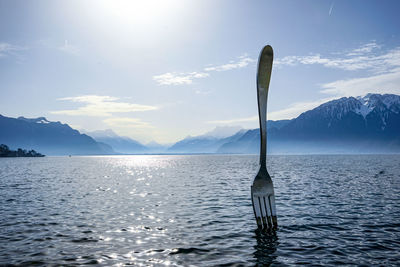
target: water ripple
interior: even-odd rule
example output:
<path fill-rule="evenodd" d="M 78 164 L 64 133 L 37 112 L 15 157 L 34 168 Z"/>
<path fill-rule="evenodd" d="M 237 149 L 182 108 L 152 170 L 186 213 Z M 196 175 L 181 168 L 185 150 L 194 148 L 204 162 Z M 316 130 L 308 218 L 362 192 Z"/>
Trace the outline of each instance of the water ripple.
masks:
<path fill-rule="evenodd" d="M 296 264 L 317 265 L 375 265 L 398 266 L 400 262 L 398 251 L 400 244 L 400 159 L 397 155 L 329 156 L 273 156 L 268 159 L 268 167 L 275 184 L 279 229 L 273 233 L 261 233 L 256 230 L 250 198 L 249 189 L 258 166 L 257 156 L 217 155 L 194 156 L 121 156 L 99 157 L 57 157 L 14 159 L 0 159 L 0 264 L 29 266 L 84 265 L 124 265 L 217 266 L 292 265 Z"/>

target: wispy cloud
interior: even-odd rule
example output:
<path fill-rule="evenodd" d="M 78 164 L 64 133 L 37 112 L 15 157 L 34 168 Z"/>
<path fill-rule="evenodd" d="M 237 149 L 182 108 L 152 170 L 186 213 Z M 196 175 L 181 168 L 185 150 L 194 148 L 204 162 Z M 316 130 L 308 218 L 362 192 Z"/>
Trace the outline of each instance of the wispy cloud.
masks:
<path fill-rule="evenodd" d="M 4 57 L 8 55 L 17 55 L 17 52 L 22 50 L 26 50 L 28 48 L 24 47 L 15 45 L 4 42 L 0 42 L 0 57 Z"/>
<path fill-rule="evenodd" d="M 157 82 L 160 85 L 187 85 L 192 84 L 194 79 L 204 78 L 210 76 L 210 72 L 214 72 L 215 71 L 219 72 L 223 71 L 227 71 L 235 69 L 243 68 L 247 66 L 251 63 L 257 61 L 249 57 L 246 54 L 239 57 L 237 61 L 231 61 L 225 64 L 214 66 L 208 66 L 204 68 L 202 72 L 189 72 L 183 73 L 169 72 L 164 74 L 153 76 L 153 80 Z"/>
<path fill-rule="evenodd" d="M 339 80 L 322 84 L 322 93 L 340 96 L 354 96 L 363 95 L 369 93 L 400 93 L 400 47 L 397 47 L 379 54 L 373 52 L 381 47 L 374 43 L 369 43 L 348 53 L 349 56 L 353 56 L 354 67 L 368 71 L 367 75 L 344 80 Z"/>
<path fill-rule="evenodd" d="M 374 50 L 379 49 L 382 47 L 375 42 L 371 42 L 369 43 L 361 45 L 359 48 L 354 49 L 346 55 L 351 56 L 364 55 L 370 53 Z"/>
<path fill-rule="evenodd" d="M 153 76 L 153 80 L 154 80 L 160 85 L 177 85 L 192 84 L 194 79 L 205 78 L 203 77 L 207 77 L 210 75 L 208 73 L 200 72 L 192 72 L 188 73 L 166 73 L 161 75 Z"/>
<path fill-rule="evenodd" d="M 207 91 L 201 90 L 197 90 L 195 91 L 194 91 L 196 95 L 208 95 L 212 92 L 209 90 L 205 90 Z"/>
<path fill-rule="evenodd" d="M 323 84 L 322 86 L 323 90 L 320 92 L 324 93 L 339 96 L 355 96 L 364 95 L 368 93 L 387 93 L 400 94 L 400 68 L 396 68 L 388 72 L 381 74 L 374 75 L 366 77 L 356 78 L 344 80 L 340 80 Z"/>
<path fill-rule="evenodd" d="M 79 48 L 69 43 L 66 39 L 63 45 L 58 47 L 59 50 L 63 52 L 71 54 L 75 54 L 75 55 L 79 53 Z"/>
<path fill-rule="evenodd" d="M 331 97 L 327 98 L 321 99 L 315 101 L 299 102 L 294 103 L 283 109 L 278 111 L 268 112 L 267 117 L 268 120 L 274 120 L 289 119 L 294 118 L 306 111 L 314 108 L 328 101 L 335 99 L 335 97 Z M 239 123 L 256 122 L 259 120 L 258 115 L 254 115 L 256 116 L 252 116 L 244 118 L 238 118 L 223 120 L 215 120 L 206 122 L 213 124 L 235 125 Z"/>
<path fill-rule="evenodd" d="M 215 124 L 233 124 L 245 122 L 253 122 L 258 120 L 258 116 L 250 116 L 252 117 L 240 118 L 231 119 L 223 120 L 215 120 L 209 121 L 206 123 Z"/>
<path fill-rule="evenodd" d="M 117 117 L 113 118 L 108 118 L 102 121 L 106 124 L 111 127 L 120 128 L 129 128 L 127 129 L 136 128 L 153 128 L 155 127 L 149 124 L 150 123 L 145 122 L 140 119 L 136 118 L 124 117 Z"/>
<path fill-rule="evenodd" d="M 267 114 L 268 119 L 272 120 L 289 119 L 297 117 L 297 116 L 306 111 L 309 110 L 313 109 L 326 102 L 335 99 L 335 97 L 328 97 L 330 98 L 325 98 L 313 101 L 296 102 L 281 110 L 270 112 Z"/>
<path fill-rule="evenodd" d="M 244 56 L 240 56 L 238 61 L 230 61 L 229 63 L 216 66 L 211 66 L 204 68 L 204 71 L 210 72 L 211 71 L 226 71 L 236 69 L 243 68 L 247 66 L 251 63 L 256 61 L 256 60 L 251 58 L 246 55 L 242 55 Z"/>
<path fill-rule="evenodd" d="M 399 58 L 400 54 L 400 49 L 398 48 L 380 54 L 372 53 L 381 48 L 376 42 L 371 42 L 362 46 L 338 57 L 334 56 L 329 57 L 318 54 L 314 54 L 306 56 L 288 56 L 275 60 L 275 65 L 280 66 L 295 66 L 300 64 L 307 65 L 321 65 L 325 67 L 352 71 L 359 70 L 367 70 L 375 72 L 381 72 L 389 70 L 391 68 L 400 64 Z M 336 55 L 341 54 L 335 53 Z"/>
<path fill-rule="evenodd" d="M 53 111 L 49 113 L 55 114 L 59 114 L 75 116 L 87 116 L 106 117 L 110 116 L 114 113 L 124 113 L 133 112 L 155 110 L 159 108 L 155 106 L 137 104 L 124 102 L 119 101 L 119 98 L 109 96 L 87 95 L 72 97 L 61 98 L 57 100 L 75 102 L 84 104 L 84 106 L 74 109 Z"/>

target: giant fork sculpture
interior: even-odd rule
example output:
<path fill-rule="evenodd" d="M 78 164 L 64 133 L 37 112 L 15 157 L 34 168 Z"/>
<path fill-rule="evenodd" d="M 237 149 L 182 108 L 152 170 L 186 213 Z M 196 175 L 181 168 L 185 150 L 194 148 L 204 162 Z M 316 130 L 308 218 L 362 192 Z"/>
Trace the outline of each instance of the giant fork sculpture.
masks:
<path fill-rule="evenodd" d="M 273 51 L 271 46 L 267 45 L 262 50 L 259 58 L 257 78 L 257 92 L 261 143 L 260 150 L 260 168 L 251 187 L 251 195 L 254 212 L 258 228 L 263 230 L 276 229 L 277 225 L 277 221 L 274 191 L 272 180 L 266 168 L 266 126 L 267 120 L 266 116 L 268 92 L 271 74 L 273 58 Z"/>

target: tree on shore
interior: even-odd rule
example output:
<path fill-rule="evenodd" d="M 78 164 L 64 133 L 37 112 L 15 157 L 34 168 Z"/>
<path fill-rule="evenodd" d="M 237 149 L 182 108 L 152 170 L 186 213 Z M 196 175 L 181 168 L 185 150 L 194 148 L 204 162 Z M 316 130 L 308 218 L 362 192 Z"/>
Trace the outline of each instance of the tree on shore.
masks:
<path fill-rule="evenodd" d="M 15 151 L 16 150 L 10 150 L 8 146 L 4 144 L 0 144 L 0 157 L 44 157 L 44 155 L 33 150 L 28 151 L 24 149 L 19 148 Z"/>

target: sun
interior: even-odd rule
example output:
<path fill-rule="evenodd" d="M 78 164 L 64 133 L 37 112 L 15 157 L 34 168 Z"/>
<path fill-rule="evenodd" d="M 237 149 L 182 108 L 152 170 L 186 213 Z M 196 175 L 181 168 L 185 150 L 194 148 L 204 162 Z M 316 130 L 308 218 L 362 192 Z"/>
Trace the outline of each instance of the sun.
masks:
<path fill-rule="evenodd" d="M 168 20 L 183 4 L 183 2 L 178 0 L 141 0 L 143 1 L 135 0 L 112 0 L 108 1 L 103 1 L 95 2 L 104 10 L 114 21 L 126 26 L 134 26 L 136 25 L 149 26 L 161 24 L 164 20 Z"/>

